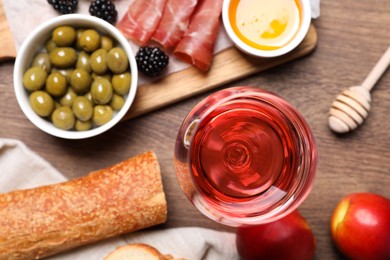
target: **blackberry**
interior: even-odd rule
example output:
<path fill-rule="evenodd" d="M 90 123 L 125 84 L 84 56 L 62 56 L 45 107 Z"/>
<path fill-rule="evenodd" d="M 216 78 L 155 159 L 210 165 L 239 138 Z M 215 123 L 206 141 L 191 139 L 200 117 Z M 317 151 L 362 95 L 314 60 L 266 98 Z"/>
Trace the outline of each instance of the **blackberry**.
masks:
<path fill-rule="evenodd" d="M 89 9 L 89 13 L 93 16 L 95 16 L 104 20 L 112 24 L 116 22 L 117 15 L 117 11 L 114 4 L 111 0 L 95 0 L 91 2 Z"/>
<path fill-rule="evenodd" d="M 78 0 L 48 0 L 48 3 L 58 12 L 62 14 L 68 14 L 73 13 L 76 11 L 78 4 Z"/>
<path fill-rule="evenodd" d="M 160 48 L 156 47 L 140 47 L 139 51 L 137 53 L 135 58 L 136 58 L 137 65 L 139 70 L 147 76 L 153 77 L 161 75 L 163 71 L 168 64 L 169 62 L 169 56 L 166 55 Z"/>

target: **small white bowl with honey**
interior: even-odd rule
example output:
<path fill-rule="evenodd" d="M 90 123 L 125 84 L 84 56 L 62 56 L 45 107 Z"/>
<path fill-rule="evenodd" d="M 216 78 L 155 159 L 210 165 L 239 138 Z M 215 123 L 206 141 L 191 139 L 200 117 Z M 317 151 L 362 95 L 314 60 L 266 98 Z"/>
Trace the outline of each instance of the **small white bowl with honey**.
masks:
<path fill-rule="evenodd" d="M 263 57 L 267 58 L 280 56 L 291 51 L 299 45 L 305 37 L 310 26 L 311 18 L 311 9 L 309 0 L 224 0 L 222 15 L 224 26 L 229 37 L 233 42 L 237 48 L 246 53 L 258 57 Z"/>

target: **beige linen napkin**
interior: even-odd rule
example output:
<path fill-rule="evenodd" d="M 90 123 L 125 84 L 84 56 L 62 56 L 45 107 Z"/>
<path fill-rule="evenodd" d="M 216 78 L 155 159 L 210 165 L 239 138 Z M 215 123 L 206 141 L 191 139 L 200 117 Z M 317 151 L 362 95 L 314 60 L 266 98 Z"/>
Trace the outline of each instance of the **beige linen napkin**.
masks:
<path fill-rule="evenodd" d="M 96 243 L 69 251 L 49 258 L 58 260 L 67 259 L 75 260 L 96 259 L 102 259 L 106 255 L 117 247 L 129 243 L 146 243 L 156 247 L 162 254 L 169 254 L 187 259 L 208 259 L 216 260 L 220 259 L 227 260 L 239 259 L 235 247 L 235 234 L 194 227 L 185 228 L 179 228 L 159 230 L 152 230 L 140 231 Z M 0 192 L 7 192 L 17 189 L 24 189 L 66 181 L 65 177 L 46 161 L 28 148 L 25 144 L 17 140 L 0 138 Z"/>

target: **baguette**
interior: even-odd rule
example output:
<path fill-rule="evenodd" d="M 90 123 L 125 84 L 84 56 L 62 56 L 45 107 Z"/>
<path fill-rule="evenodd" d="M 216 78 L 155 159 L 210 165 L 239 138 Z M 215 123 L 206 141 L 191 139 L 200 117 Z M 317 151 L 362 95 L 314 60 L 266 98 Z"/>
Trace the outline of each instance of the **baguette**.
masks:
<path fill-rule="evenodd" d="M 163 223 L 167 220 L 167 206 L 157 159 L 153 152 L 147 152 L 110 167 L 89 174 L 83 177 L 66 182 L 24 190 L 19 190 L 0 195 L 0 259 L 37 259 L 55 254 L 73 248 L 111 237 Z"/>

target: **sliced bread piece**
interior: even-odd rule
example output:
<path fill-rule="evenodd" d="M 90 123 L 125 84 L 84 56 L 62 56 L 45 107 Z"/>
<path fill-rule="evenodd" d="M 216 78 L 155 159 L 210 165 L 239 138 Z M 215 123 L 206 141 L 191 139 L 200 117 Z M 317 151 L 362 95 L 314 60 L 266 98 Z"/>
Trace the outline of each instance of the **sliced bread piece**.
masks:
<path fill-rule="evenodd" d="M 129 244 L 124 246 L 119 247 L 104 258 L 104 260 L 175 260 L 171 255 L 164 255 L 160 253 L 157 249 L 149 245 L 140 243 L 133 244 Z"/>

